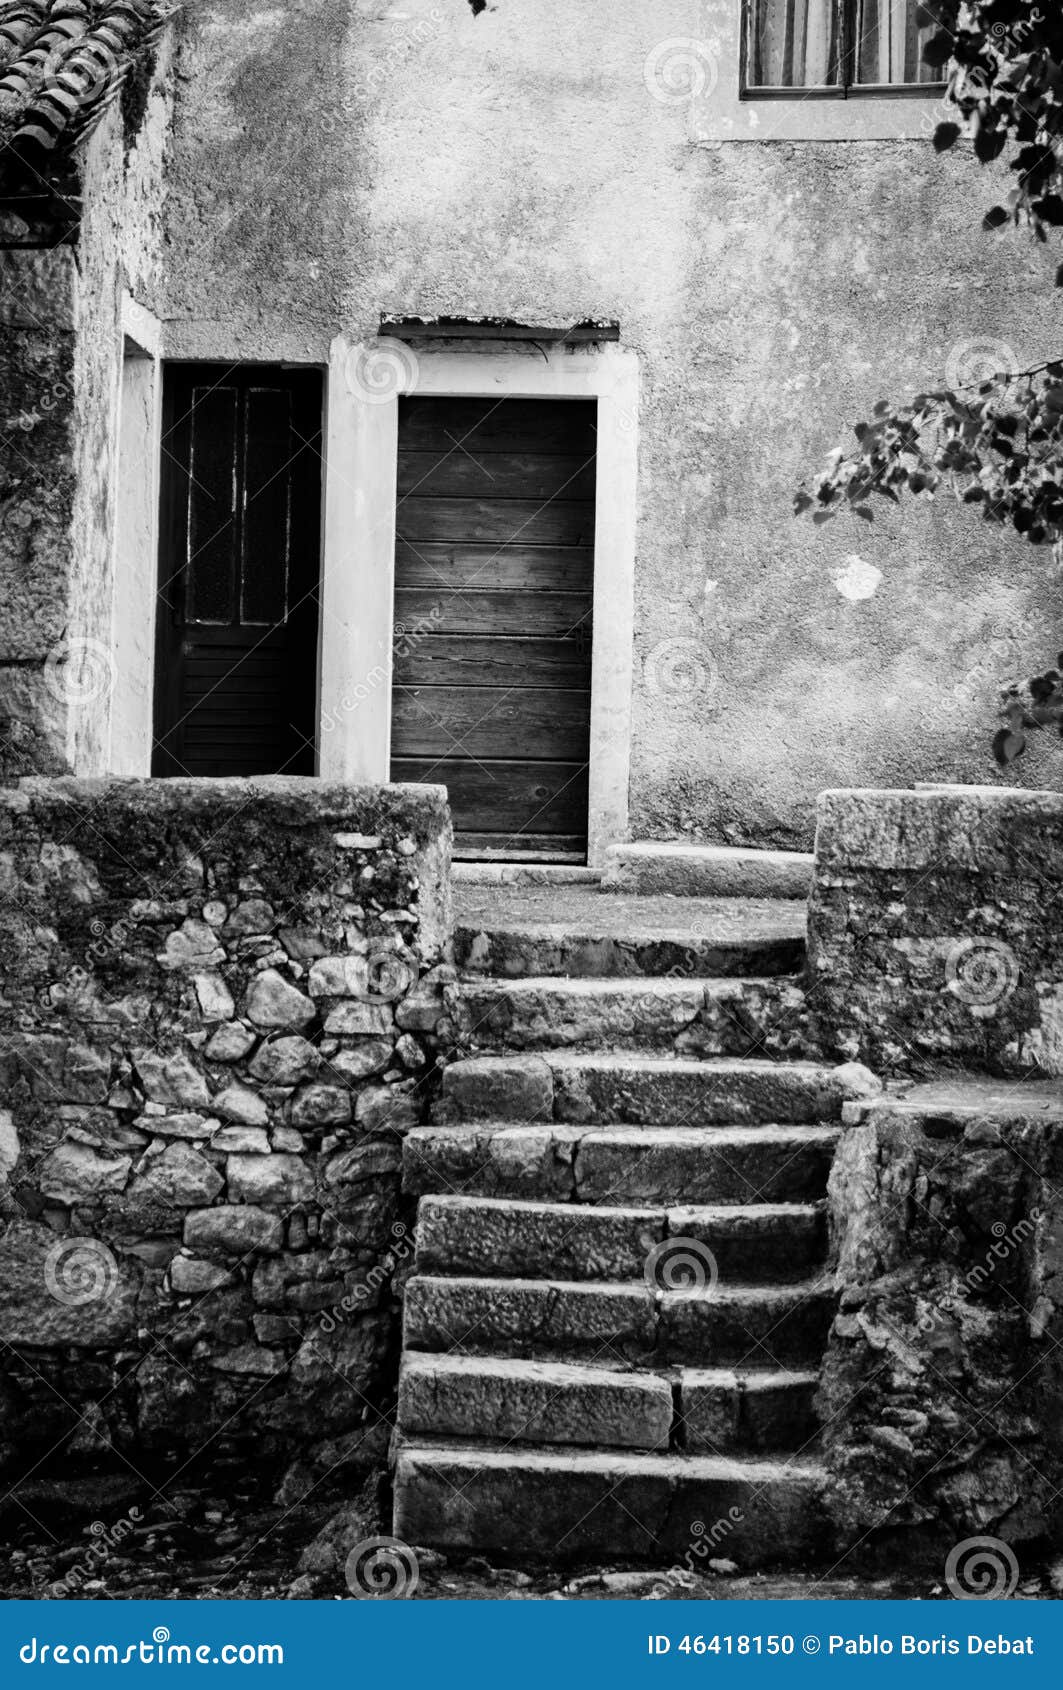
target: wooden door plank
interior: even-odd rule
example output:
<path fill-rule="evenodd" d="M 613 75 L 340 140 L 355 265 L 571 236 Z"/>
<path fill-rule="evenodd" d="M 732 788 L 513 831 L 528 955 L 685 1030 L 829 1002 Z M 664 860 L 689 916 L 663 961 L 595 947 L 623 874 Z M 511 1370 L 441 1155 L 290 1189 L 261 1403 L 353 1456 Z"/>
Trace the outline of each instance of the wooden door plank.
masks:
<path fill-rule="evenodd" d="M 400 543 L 396 549 L 396 584 L 399 588 L 502 589 L 507 590 L 592 592 L 594 552 L 590 547 L 556 548 L 483 544 L 478 545 L 427 542 L 419 544 Z"/>
<path fill-rule="evenodd" d="M 590 654 L 574 640 L 527 637 L 502 638 L 473 635 L 433 635 L 422 639 L 413 635 L 397 640 L 394 661 L 394 677 L 396 686 L 567 687 L 589 690 L 591 674 Z"/>
<path fill-rule="evenodd" d="M 458 759 L 424 759 L 400 757 L 392 759 L 391 778 L 397 782 L 430 782 L 447 786 L 453 812 L 466 832 L 565 834 L 586 837 L 587 809 L 587 764 L 497 761 L 486 766 Z"/>
<path fill-rule="evenodd" d="M 486 760 L 505 757 L 518 748 L 524 758 L 578 761 L 589 751 L 589 695 L 585 690 L 447 686 L 396 687 L 393 704 L 393 753 L 400 756 L 462 755 Z"/>
<path fill-rule="evenodd" d="M 465 398 L 439 399 L 409 397 L 400 400 L 400 443 L 403 449 L 435 451 L 464 448 L 472 453 L 518 451 L 578 456 L 585 460 L 595 454 L 597 442 L 597 402 L 517 399 Z"/>
<path fill-rule="evenodd" d="M 497 544 L 566 546 L 588 546 L 594 543 L 595 507 L 592 500 L 557 500 L 472 498 L 452 499 L 414 497 L 401 499 L 396 511 L 397 538 L 404 541 L 489 541 Z"/>
<path fill-rule="evenodd" d="M 401 449 L 398 460 L 398 491 L 400 502 L 410 496 L 517 498 L 557 498 L 588 500 L 595 498 L 595 460 L 593 454 L 587 457 L 529 452 L 470 453 L 468 449 L 448 447 L 434 451 Z"/>
<path fill-rule="evenodd" d="M 395 595 L 395 625 L 407 639 L 427 638 L 434 634 L 470 633 L 510 638 L 535 630 L 542 637 L 574 636 L 579 628 L 589 631 L 592 603 L 591 595 L 511 592 L 506 591 L 466 593 L 398 590 Z"/>

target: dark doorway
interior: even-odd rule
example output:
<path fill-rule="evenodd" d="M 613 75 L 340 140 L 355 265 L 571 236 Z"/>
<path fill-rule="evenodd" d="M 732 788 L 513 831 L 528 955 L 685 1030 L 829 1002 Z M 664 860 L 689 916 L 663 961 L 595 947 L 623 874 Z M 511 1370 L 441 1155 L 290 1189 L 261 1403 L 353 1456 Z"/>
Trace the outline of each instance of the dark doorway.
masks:
<path fill-rule="evenodd" d="M 562 400 L 413 398 L 400 401 L 399 433 L 392 764 L 393 780 L 442 782 L 449 788 L 458 853 L 467 856 L 586 858 L 596 471 L 596 402 Z"/>
<path fill-rule="evenodd" d="M 320 559 L 322 373 L 256 366 L 183 366 L 167 368 L 164 392 L 161 534 L 156 658 L 154 774 L 220 777 L 276 773 L 314 774 Z"/>

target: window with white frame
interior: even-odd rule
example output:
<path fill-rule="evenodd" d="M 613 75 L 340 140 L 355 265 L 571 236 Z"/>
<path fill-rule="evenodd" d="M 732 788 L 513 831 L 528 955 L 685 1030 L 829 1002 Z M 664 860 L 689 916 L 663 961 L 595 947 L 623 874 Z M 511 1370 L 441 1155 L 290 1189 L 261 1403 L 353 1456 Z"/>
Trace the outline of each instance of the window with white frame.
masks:
<path fill-rule="evenodd" d="M 942 71 L 923 62 L 923 48 L 937 27 L 919 24 L 920 0 L 745 0 L 746 17 L 743 91 L 746 96 L 767 97 L 796 94 L 844 97 L 860 94 L 927 90 L 942 86 Z"/>

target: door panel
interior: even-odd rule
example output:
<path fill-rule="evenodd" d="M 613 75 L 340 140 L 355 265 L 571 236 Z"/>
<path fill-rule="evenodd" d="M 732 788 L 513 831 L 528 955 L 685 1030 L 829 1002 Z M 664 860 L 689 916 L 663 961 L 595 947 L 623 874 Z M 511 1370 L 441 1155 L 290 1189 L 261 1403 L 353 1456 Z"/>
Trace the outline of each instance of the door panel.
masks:
<path fill-rule="evenodd" d="M 213 776 L 314 772 L 319 607 L 322 377 L 317 371 L 288 371 L 257 366 L 172 366 L 166 372 L 159 601 L 157 617 L 154 775 Z"/>
<path fill-rule="evenodd" d="M 448 785 L 459 854 L 586 856 L 595 509 L 596 404 L 584 401 L 412 399 L 400 401 L 396 568 L 392 779 L 439 782 Z"/>

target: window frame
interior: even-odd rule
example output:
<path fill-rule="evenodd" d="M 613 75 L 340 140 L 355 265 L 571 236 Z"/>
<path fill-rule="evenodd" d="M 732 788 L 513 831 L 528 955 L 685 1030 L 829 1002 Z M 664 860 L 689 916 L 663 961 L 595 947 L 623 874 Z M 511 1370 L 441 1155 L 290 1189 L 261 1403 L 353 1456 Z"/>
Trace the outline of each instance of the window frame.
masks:
<path fill-rule="evenodd" d="M 738 101 L 849 100 L 910 98 L 914 96 L 940 97 L 947 87 L 947 79 L 912 83 L 841 83 L 837 85 L 789 86 L 757 84 L 750 80 L 750 71 L 755 59 L 755 34 L 759 8 L 766 0 L 742 0 Z M 838 17 L 842 64 L 848 61 L 853 14 L 857 0 L 832 0 Z"/>

